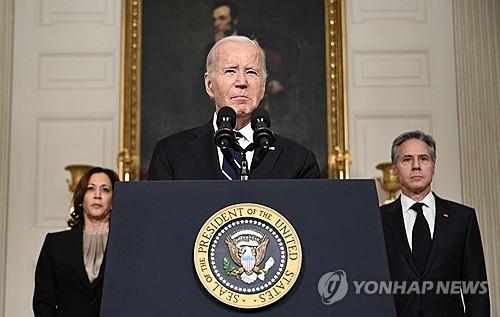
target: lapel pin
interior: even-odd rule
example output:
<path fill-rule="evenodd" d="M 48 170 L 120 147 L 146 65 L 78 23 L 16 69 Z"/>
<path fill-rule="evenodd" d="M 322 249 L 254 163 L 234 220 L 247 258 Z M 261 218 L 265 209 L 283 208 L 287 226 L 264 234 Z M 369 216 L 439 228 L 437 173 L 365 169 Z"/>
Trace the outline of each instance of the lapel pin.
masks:
<path fill-rule="evenodd" d="M 446 213 L 444 213 L 442 214 L 444 218 L 449 218 L 449 215 Z"/>

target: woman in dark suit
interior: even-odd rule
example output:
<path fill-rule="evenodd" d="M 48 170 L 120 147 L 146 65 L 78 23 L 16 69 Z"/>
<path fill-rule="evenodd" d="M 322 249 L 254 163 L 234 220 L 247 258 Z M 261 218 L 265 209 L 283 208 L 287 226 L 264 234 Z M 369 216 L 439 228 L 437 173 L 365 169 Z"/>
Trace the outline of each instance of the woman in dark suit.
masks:
<path fill-rule="evenodd" d="M 81 316 L 90 317 L 99 315 L 102 291 L 105 253 L 109 227 L 109 221 L 112 204 L 113 191 L 115 182 L 119 181 L 119 177 L 114 171 L 99 167 L 93 167 L 81 179 L 74 193 L 73 200 L 74 209 L 68 221 L 70 230 L 47 234 L 38 259 L 35 275 L 35 287 L 33 301 L 34 316 L 67 316 L 76 317 Z"/>

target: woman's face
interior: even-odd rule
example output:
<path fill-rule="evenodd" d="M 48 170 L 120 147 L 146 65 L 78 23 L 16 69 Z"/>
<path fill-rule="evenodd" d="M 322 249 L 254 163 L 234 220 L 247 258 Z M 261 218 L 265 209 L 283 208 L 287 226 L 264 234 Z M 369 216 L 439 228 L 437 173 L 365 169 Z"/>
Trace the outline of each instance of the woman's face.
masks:
<path fill-rule="evenodd" d="M 85 222 L 92 221 L 92 222 L 101 221 L 108 221 L 112 205 L 112 201 L 113 191 L 111 182 L 108 176 L 104 173 L 95 173 L 90 178 L 83 200 L 83 213 Z"/>

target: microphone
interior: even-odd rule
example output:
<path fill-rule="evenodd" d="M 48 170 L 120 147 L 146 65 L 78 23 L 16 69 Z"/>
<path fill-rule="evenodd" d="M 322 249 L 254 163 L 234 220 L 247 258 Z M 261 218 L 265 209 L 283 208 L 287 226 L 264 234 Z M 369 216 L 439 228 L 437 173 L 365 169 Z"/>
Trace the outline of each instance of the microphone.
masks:
<path fill-rule="evenodd" d="M 253 138 L 256 145 L 264 150 L 268 150 L 270 145 L 274 142 L 274 134 L 270 128 L 271 124 L 268 112 L 263 108 L 258 108 L 252 112 L 251 117 L 251 126 L 254 131 Z"/>
<path fill-rule="evenodd" d="M 215 133 L 214 140 L 216 145 L 223 150 L 232 147 L 235 143 L 235 136 L 233 130 L 236 124 L 236 113 L 232 108 L 225 106 L 218 111 L 217 116 L 216 122 L 218 129 Z"/>

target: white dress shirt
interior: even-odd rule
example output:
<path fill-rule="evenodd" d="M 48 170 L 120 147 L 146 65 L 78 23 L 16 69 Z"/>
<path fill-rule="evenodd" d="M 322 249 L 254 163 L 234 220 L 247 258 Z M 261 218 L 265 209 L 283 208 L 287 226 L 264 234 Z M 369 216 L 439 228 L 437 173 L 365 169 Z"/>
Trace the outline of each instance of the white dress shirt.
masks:
<path fill-rule="evenodd" d="M 250 123 L 238 131 L 244 136 L 236 140 L 244 150 L 253 140 L 253 130 Z M 250 170 L 252 162 L 254 150 L 246 152 L 246 159 L 248 163 L 248 169 Z M 219 163 L 220 167 L 222 171 L 222 166 L 224 157 L 222 152 L 219 147 L 217 147 Z M 217 113 L 214 113 L 213 119 L 213 123 L 214 131 L 218 130 L 216 122 L 217 120 Z"/>
<path fill-rule="evenodd" d="M 410 248 L 412 248 L 412 232 L 415 221 L 416 220 L 417 212 L 410 208 L 417 202 L 402 193 L 401 194 L 401 202 L 404 222 L 406 234 Z M 420 203 L 424 204 L 422 208 L 424 216 L 428 223 L 431 235 L 431 240 L 433 237 L 435 222 L 436 208 L 435 199 L 431 190 L 426 196 Z"/>

